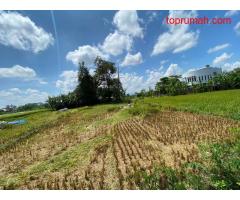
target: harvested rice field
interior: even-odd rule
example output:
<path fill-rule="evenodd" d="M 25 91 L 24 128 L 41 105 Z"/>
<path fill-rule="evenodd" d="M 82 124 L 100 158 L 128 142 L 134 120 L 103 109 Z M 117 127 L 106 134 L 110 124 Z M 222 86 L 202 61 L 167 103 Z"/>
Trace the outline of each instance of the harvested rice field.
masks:
<path fill-rule="evenodd" d="M 201 153 L 200 145 L 221 144 L 227 141 L 236 142 L 236 132 L 238 135 L 240 128 L 240 121 L 233 118 L 213 114 L 185 111 L 167 106 L 152 112 L 142 115 L 131 114 L 135 108 L 134 103 L 130 106 L 124 104 L 102 105 L 69 110 L 64 112 L 43 111 L 20 116 L 27 119 L 29 123 L 0 130 L 0 189 L 59 189 L 82 190 L 88 189 L 92 190 L 99 189 L 144 189 L 134 177 L 139 172 L 144 172 L 145 178 L 152 175 L 156 168 L 170 168 L 174 170 L 181 169 L 183 165 L 190 163 L 199 163 L 206 166 L 210 160 L 204 160 Z M 158 180 L 160 184 L 159 189 L 170 189 L 165 187 L 166 177 Z M 239 148 L 233 152 L 239 158 Z M 187 185 L 187 189 L 195 189 Z M 16 114 L 13 119 L 19 119 Z"/>

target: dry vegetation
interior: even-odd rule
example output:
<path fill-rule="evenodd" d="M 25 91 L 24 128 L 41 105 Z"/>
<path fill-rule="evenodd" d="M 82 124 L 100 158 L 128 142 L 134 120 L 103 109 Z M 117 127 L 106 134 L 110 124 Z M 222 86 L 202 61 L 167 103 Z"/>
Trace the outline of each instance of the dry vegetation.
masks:
<path fill-rule="evenodd" d="M 238 122 L 217 117 L 205 116 L 181 112 L 169 111 L 147 117 L 144 119 L 135 119 L 120 123 L 114 127 L 114 132 L 115 136 L 113 140 L 114 153 L 117 163 L 118 174 L 120 185 L 122 189 L 134 189 L 135 187 L 132 183 L 128 181 L 127 177 L 135 172 L 143 170 L 150 174 L 152 171 L 154 166 L 160 165 L 169 166 L 176 168 L 180 167 L 184 162 L 192 162 L 198 160 L 198 152 L 197 143 L 219 142 L 231 137 L 230 128 L 233 127 L 240 127 L 240 123 Z"/>
<path fill-rule="evenodd" d="M 177 168 L 183 163 L 198 160 L 198 143 L 218 142 L 231 137 L 230 128 L 235 127 L 240 128 L 240 124 L 238 121 L 217 117 L 174 111 L 166 111 L 157 113 L 143 118 L 135 117 L 130 119 L 125 115 L 121 117 L 123 110 L 113 109 L 108 109 L 104 107 L 104 111 L 94 112 L 88 115 L 82 115 L 78 112 L 67 115 L 57 123 L 42 130 L 37 134 L 27 139 L 16 144 L 11 148 L 0 153 L 0 187 L 4 189 L 14 189 L 18 188 L 23 189 L 137 189 L 136 184 L 128 177 L 140 170 L 151 173 L 155 166 L 169 166 Z"/>

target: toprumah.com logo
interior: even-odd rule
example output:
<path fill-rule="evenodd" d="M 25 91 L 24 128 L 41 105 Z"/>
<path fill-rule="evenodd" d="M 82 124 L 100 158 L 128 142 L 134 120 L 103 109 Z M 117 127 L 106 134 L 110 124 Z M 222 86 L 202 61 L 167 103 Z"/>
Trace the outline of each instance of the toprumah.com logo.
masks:
<path fill-rule="evenodd" d="M 205 16 L 206 17 L 200 17 L 184 18 L 180 18 L 166 17 L 166 24 L 174 25 L 187 24 L 219 24 L 230 24 L 232 23 L 232 19 L 230 18 L 209 18 Z"/>

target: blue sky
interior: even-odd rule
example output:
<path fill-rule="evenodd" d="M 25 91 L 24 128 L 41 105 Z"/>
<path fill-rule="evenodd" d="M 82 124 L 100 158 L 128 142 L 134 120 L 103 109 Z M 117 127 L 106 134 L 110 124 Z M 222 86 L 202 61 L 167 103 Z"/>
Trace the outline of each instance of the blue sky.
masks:
<path fill-rule="evenodd" d="M 97 54 L 114 62 L 120 67 L 120 77 L 127 94 L 154 86 L 160 77 L 169 75 L 182 74 L 191 69 L 202 67 L 208 64 L 221 68 L 228 71 L 240 66 L 240 53 L 239 49 L 240 33 L 240 13 L 236 11 L 51 11 L 0 11 L 0 108 L 8 104 L 20 105 L 25 103 L 45 101 L 49 95 L 55 95 L 71 91 L 76 86 L 77 63 L 84 60 L 92 74 L 94 70 L 93 61 Z M 223 25 L 206 24 L 202 25 L 165 25 L 164 20 L 166 16 L 173 17 L 232 17 L 232 23 Z"/>

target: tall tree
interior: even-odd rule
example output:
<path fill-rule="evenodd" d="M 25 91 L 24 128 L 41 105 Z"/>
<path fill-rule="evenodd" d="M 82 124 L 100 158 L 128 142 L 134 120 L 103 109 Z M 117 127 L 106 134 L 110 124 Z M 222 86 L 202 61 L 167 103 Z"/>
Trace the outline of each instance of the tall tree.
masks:
<path fill-rule="evenodd" d="M 115 79 L 117 70 L 114 63 L 101 59 L 103 58 L 97 57 L 95 61 L 96 68 L 95 75 L 94 77 L 97 89 L 97 97 L 103 102 L 120 101 L 120 100 L 124 93 L 120 80 L 116 77 Z"/>
<path fill-rule="evenodd" d="M 78 84 L 75 90 L 79 106 L 80 105 L 91 105 L 95 103 L 96 103 L 96 90 L 94 80 L 92 76 L 90 75 L 88 70 L 85 66 L 84 62 L 83 62 L 79 64 L 78 80 Z"/>
<path fill-rule="evenodd" d="M 160 81 L 156 83 L 155 89 L 158 95 L 163 95 L 167 93 L 166 89 L 168 88 L 166 88 L 169 82 L 169 78 L 167 77 L 163 77 L 159 79 L 161 80 Z"/>

